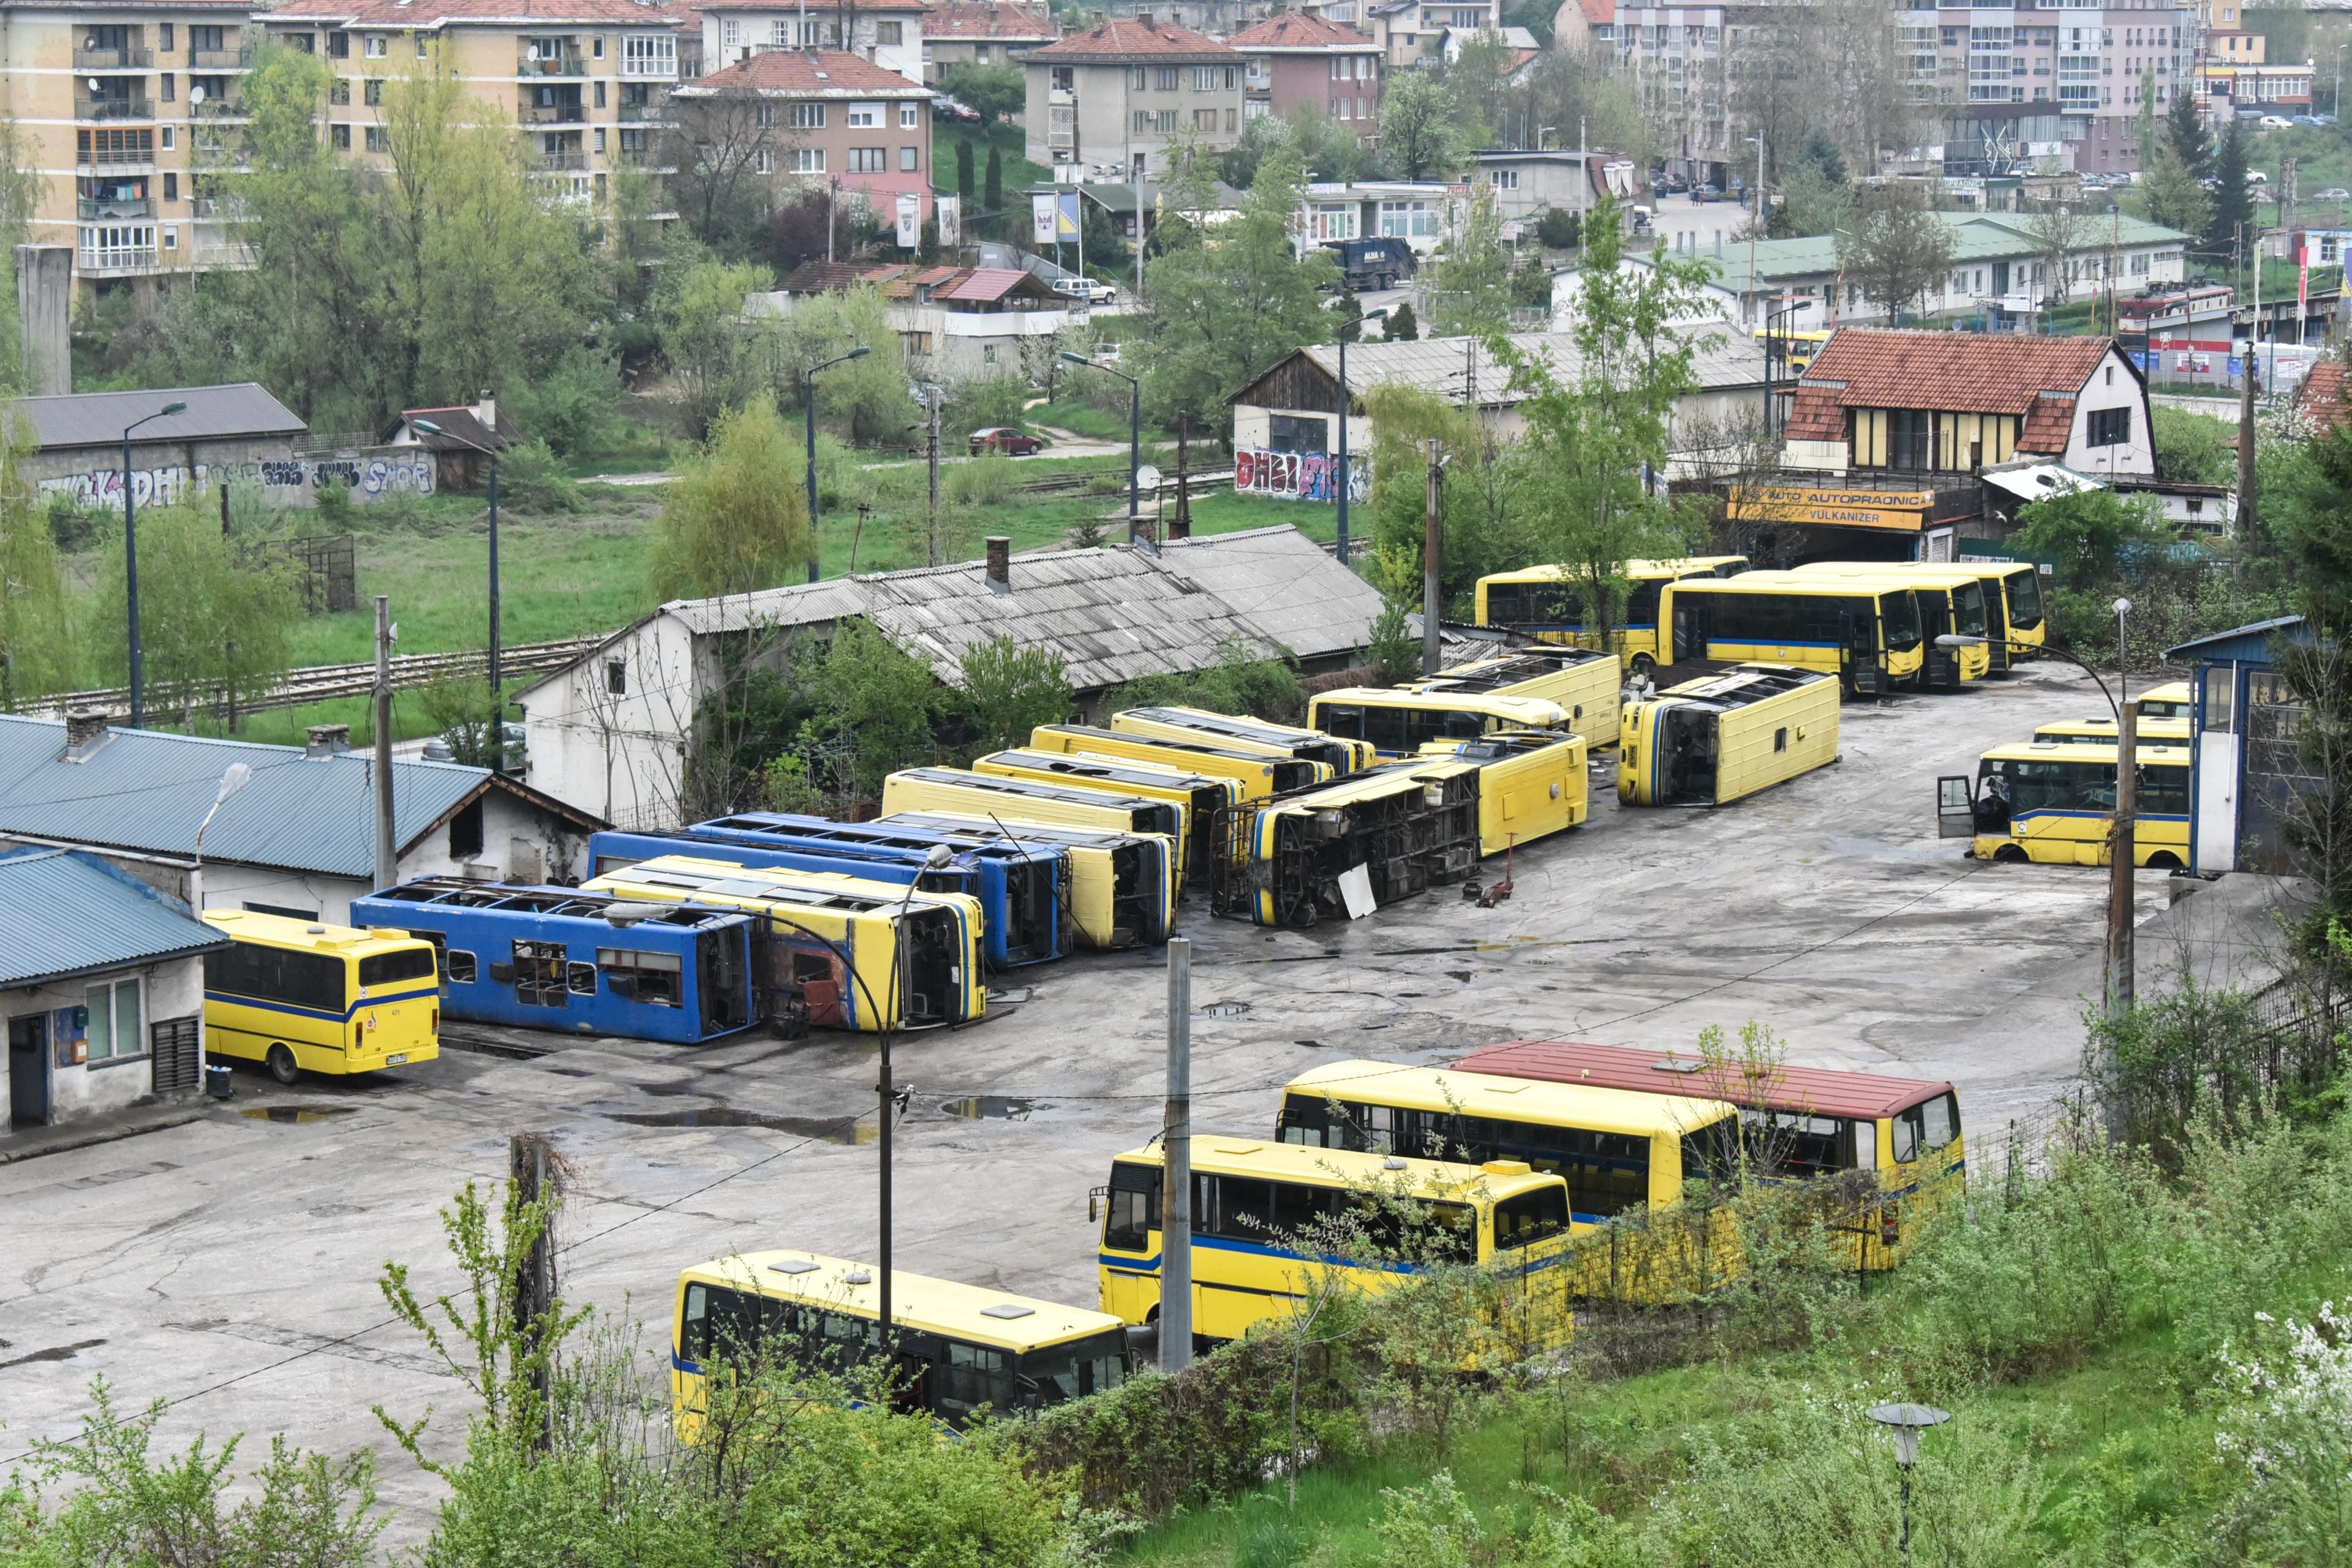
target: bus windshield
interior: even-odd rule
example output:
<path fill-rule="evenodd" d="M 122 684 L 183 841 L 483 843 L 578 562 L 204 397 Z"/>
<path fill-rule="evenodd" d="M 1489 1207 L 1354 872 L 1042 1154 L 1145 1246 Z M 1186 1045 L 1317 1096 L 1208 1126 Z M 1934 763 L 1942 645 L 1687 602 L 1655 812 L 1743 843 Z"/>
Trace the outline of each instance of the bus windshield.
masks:
<path fill-rule="evenodd" d="M 1522 1247 L 1569 1229 L 1570 1217 L 1565 1188 L 1547 1186 L 1501 1200 L 1495 1205 L 1495 1243 L 1497 1250 Z"/>
<path fill-rule="evenodd" d="M 1906 652 L 1918 646 L 1922 637 L 1916 599 L 1909 591 L 1894 591 L 1882 595 L 1879 599 L 1886 647 L 1890 651 Z"/>
<path fill-rule="evenodd" d="M 369 988 L 402 982 L 436 978 L 436 968 L 432 947 L 421 945 L 362 957 L 359 962 L 359 983 L 362 987 Z"/>
<path fill-rule="evenodd" d="M 1112 1330 L 1081 1340 L 1023 1353 L 1017 1364 L 1023 1392 L 1036 1403 L 1050 1405 L 1118 1387 L 1126 1378 L 1126 1351 L 1123 1331 Z"/>
<path fill-rule="evenodd" d="M 2030 570 L 2010 574 L 2005 579 L 2011 626 L 2019 630 L 2032 629 L 2042 622 L 2043 611 L 2036 571 Z"/>

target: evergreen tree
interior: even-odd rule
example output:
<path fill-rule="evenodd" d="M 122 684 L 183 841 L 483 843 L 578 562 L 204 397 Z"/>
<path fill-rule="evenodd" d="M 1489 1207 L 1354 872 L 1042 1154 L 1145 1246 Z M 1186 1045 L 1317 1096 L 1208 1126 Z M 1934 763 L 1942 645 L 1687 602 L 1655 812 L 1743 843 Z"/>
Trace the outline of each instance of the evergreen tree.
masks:
<path fill-rule="evenodd" d="M 977 191 L 974 156 L 971 143 L 968 139 L 958 142 L 957 153 L 957 188 L 961 203 L 967 214 L 971 212 Z"/>
<path fill-rule="evenodd" d="M 2242 229 L 2250 237 L 2254 231 L 2255 200 L 2248 177 L 2247 146 L 2241 122 L 2232 121 L 2211 156 L 2212 216 L 2205 235 L 2207 255 L 2219 258 L 2231 255 Z"/>
<path fill-rule="evenodd" d="M 1004 201 L 1002 151 L 1000 147 L 991 146 L 986 165 L 983 205 L 985 211 L 991 214 L 1001 214 Z"/>
<path fill-rule="evenodd" d="M 1383 335 L 1385 340 L 1401 342 L 1416 341 L 1419 336 L 1418 322 L 1409 301 L 1401 303 L 1392 309 L 1385 325 Z"/>
<path fill-rule="evenodd" d="M 2165 135 L 2170 149 L 2195 178 L 2201 179 L 2207 174 L 2212 149 L 2210 134 L 2193 92 L 2176 89 L 2168 113 Z"/>
<path fill-rule="evenodd" d="M 1846 185 L 1850 176 L 1845 161 L 1835 142 L 1823 128 L 1816 125 L 1807 132 L 1797 158 L 1797 168 L 1810 168 L 1818 174 L 1822 183 L 1833 188 Z"/>

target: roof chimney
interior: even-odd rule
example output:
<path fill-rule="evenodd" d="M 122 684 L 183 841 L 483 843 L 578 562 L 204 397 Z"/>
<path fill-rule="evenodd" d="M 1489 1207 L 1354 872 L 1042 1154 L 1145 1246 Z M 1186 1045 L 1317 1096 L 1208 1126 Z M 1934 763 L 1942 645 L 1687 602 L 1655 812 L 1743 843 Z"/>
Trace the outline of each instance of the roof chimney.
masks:
<path fill-rule="evenodd" d="M 1155 21 L 1153 14 L 1150 12 L 1139 12 L 1137 16 L 1136 20 L 1144 30 L 1150 31 L 1154 28 Z"/>
<path fill-rule="evenodd" d="M 484 389 L 480 392 L 478 404 L 474 411 L 493 441 L 497 436 L 497 404 L 490 389 Z"/>
<path fill-rule="evenodd" d="M 311 759 L 329 757 L 350 751 L 351 729 L 349 723 L 322 723 L 309 726 L 306 730 L 305 756 Z"/>
<path fill-rule="evenodd" d="M 109 734 L 112 716 L 102 710 L 87 708 L 76 708 L 68 710 L 66 719 L 65 760 L 79 761 L 94 750 Z"/>
<path fill-rule="evenodd" d="M 1010 592 L 1009 572 L 1010 540 L 1008 536 L 989 536 L 986 540 L 986 579 L 996 592 Z"/>
<path fill-rule="evenodd" d="M 1167 536 L 1171 541 L 1189 539 L 1191 535 L 1191 522 L 1189 517 L 1180 512 L 1170 517 L 1167 521 Z"/>

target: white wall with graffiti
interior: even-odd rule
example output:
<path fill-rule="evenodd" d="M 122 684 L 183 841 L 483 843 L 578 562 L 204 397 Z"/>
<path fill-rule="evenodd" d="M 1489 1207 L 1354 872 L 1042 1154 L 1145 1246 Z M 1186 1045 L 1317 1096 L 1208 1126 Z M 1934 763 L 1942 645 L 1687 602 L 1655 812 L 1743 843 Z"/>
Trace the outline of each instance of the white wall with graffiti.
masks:
<path fill-rule="evenodd" d="M 352 455 L 308 454 L 250 460 L 133 468 L 128 476 L 135 506 L 173 505 L 227 481 L 257 484 L 270 505 L 293 508 L 313 508 L 321 489 L 344 488 L 353 502 L 366 506 L 399 494 L 431 495 L 437 480 L 433 456 L 416 447 L 364 449 Z M 42 495 L 70 494 L 78 507 L 94 510 L 120 509 L 123 497 L 124 474 L 120 468 L 111 466 L 48 476 L 37 480 Z"/>
<path fill-rule="evenodd" d="M 1244 447 L 1235 452 L 1234 489 L 1241 493 L 1298 500 L 1337 502 L 1339 458 L 1321 453 L 1279 452 Z M 1349 496 L 1352 504 L 1370 499 L 1370 467 L 1366 458 L 1350 454 Z"/>

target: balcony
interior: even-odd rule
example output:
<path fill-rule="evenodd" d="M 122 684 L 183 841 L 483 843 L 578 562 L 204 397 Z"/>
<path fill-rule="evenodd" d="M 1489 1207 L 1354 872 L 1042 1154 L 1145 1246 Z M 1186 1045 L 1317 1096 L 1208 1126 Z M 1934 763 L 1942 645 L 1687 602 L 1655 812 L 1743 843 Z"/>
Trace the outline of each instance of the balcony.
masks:
<path fill-rule="evenodd" d="M 94 273 L 151 269 L 157 266 L 158 253 L 152 245 L 131 246 L 85 247 L 78 253 L 77 269 L 84 273 Z"/>
<path fill-rule="evenodd" d="M 152 145 L 132 147 L 84 147 L 78 150 L 76 162 L 79 166 L 152 170 L 155 163 L 155 153 Z"/>
<path fill-rule="evenodd" d="M 584 172 L 588 167 L 588 156 L 583 151 L 538 153 L 535 166 L 540 173 L 558 174 Z"/>
<path fill-rule="evenodd" d="M 242 69 L 249 68 L 252 63 L 252 47 L 247 44 L 235 48 L 211 49 L 190 49 L 189 54 L 189 68 L 195 71 Z"/>
<path fill-rule="evenodd" d="M 635 124 L 668 121 L 674 118 L 667 94 L 643 103 L 624 102 L 618 105 L 617 117 L 621 124 Z"/>
<path fill-rule="evenodd" d="M 119 199 L 97 199 L 78 197 L 78 218 L 89 221 L 141 218 L 152 218 L 155 215 L 155 201 L 151 197 Z"/>
<path fill-rule="evenodd" d="M 189 106 L 190 118 L 206 120 L 236 120 L 248 117 L 249 110 L 240 99 L 208 99 L 202 101 L 192 101 Z"/>
<path fill-rule="evenodd" d="M 566 52 L 557 57 L 544 57 L 527 51 L 519 56 L 518 75 L 524 77 L 584 77 L 587 73 L 585 58 L 575 52 Z"/>
<path fill-rule="evenodd" d="M 155 118 L 154 100 L 145 98 L 99 100 L 77 100 L 76 115 L 78 120 L 87 121 L 152 120 Z"/>
<path fill-rule="evenodd" d="M 142 47 L 106 48 L 89 48 L 77 47 L 72 54 L 74 68 L 79 71 L 152 68 L 154 63 L 153 50 Z"/>
<path fill-rule="evenodd" d="M 581 101 L 572 101 L 550 105 L 523 104 L 518 108 L 518 123 L 528 126 L 585 124 L 587 118 L 586 106 Z"/>

